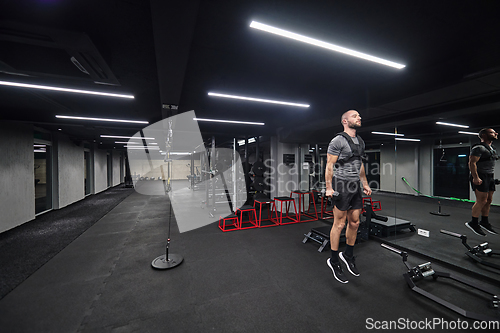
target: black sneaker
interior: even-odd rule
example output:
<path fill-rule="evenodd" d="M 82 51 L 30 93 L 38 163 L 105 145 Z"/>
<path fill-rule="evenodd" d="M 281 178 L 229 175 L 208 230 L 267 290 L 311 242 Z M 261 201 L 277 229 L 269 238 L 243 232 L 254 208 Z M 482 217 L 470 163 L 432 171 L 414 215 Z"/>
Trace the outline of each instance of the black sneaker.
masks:
<path fill-rule="evenodd" d="M 476 234 L 482 236 L 486 236 L 486 234 L 484 233 L 479 225 L 480 224 L 473 224 L 470 222 L 466 222 L 465 225 L 469 228 Z"/>
<path fill-rule="evenodd" d="M 332 265 L 330 262 L 330 258 L 327 259 L 327 264 L 331 269 L 336 280 L 337 280 L 342 283 L 348 283 L 348 281 L 344 274 L 343 273 L 340 263 L 339 263 Z"/>
<path fill-rule="evenodd" d="M 343 252 L 339 252 L 339 257 L 344 263 L 347 267 L 348 271 L 353 275 L 355 276 L 359 276 L 360 275 L 359 272 L 356 267 L 355 263 L 355 259 L 354 255 L 350 260 L 347 256 L 345 256 Z"/>
<path fill-rule="evenodd" d="M 480 222 L 479 226 L 483 229 L 492 234 L 493 234 L 497 235 L 498 233 L 493 229 L 492 225 L 488 222 L 482 222 L 484 221 Z"/>

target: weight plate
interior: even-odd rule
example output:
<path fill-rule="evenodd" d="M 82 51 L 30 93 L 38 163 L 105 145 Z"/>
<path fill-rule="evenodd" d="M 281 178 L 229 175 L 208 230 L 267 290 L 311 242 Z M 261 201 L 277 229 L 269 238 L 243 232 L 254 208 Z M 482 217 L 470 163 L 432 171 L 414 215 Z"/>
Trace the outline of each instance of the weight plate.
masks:
<path fill-rule="evenodd" d="M 255 177 L 252 184 L 253 188 L 257 191 L 264 191 L 266 187 L 265 178 L 263 177 Z"/>
<path fill-rule="evenodd" d="M 266 169 L 266 167 L 264 163 L 260 161 L 256 161 L 258 162 L 255 162 L 252 168 L 252 172 L 257 176 L 261 176 L 265 173 Z"/>

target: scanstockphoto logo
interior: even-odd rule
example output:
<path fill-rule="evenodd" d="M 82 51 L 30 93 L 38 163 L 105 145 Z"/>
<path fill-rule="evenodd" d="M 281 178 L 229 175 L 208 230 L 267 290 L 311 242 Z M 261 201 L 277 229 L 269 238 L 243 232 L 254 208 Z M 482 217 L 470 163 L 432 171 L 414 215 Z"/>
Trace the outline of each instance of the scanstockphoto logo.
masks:
<path fill-rule="evenodd" d="M 266 174 L 265 183 L 270 192 L 279 191 L 283 191 L 288 193 L 299 188 L 320 188 L 324 187 L 324 166 L 320 163 L 308 163 L 305 173 L 303 169 L 304 165 L 280 163 L 274 159 L 269 158 L 262 161 L 266 168 Z M 394 166 L 391 162 L 382 164 L 371 162 L 373 163 L 364 163 L 364 167 L 366 176 L 392 176 L 394 173 Z M 372 179 L 368 183 L 373 192 L 380 189 L 380 181 Z M 347 188 L 337 189 L 343 192 L 355 192 L 359 190 L 359 187 L 351 186 L 348 184 Z M 296 180 L 301 173 L 301 180 L 298 186 Z M 338 184 L 338 186 L 344 186 L 344 184 Z"/>
<path fill-rule="evenodd" d="M 180 233 L 205 226 L 218 220 L 220 216 L 225 217 L 238 208 L 234 199 L 234 193 L 238 192 L 239 199 L 237 203 L 246 202 L 246 185 L 244 177 L 236 177 L 244 174 L 243 166 L 238 153 L 234 154 L 233 150 L 228 148 L 221 148 L 211 149 L 214 169 L 210 170 L 204 169 L 200 172 L 205 173 L 204 180 L 198 183 L 197 187 L 204 190 L 193 190 L 190 183 L 181 170 L 189 161 L 192 154 L 201 160 L 208 161 L 209 157 L 200 132 L 194 111 L 190 111 L 164 119 L 145 128 L 138 132 L 128 141 L 127 150 L 131 175 L 138 175 L 142 177 L 133 177 L 134 187 L 139 194 L 159 196 L 168 195 Z M 210 210 L 202 208 L 207 199 L 207 188 L 211 190 L 214 186 L 216 190 L 217 211 L 210 215 Z M 216 163 L 222 160 L 226 163 Z"/>

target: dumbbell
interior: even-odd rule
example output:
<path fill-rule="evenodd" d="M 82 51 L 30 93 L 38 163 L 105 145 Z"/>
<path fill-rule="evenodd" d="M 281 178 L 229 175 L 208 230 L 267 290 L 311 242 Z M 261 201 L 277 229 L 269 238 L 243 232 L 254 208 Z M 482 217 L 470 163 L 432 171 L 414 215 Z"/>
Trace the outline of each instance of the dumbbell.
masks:
<path fill-rule="evenodd" d="M 499 185 L 500 184 L 500 180 L 498 179 L 494 179 L 494 181 L 495 185 Z"/>
<path fill-rule="evenodd" d="M 334 192 L 332 196 L 332 197 L 336 197 L 339 196 L 340 193 L 334 190 Z M 321 192 L 322 196 L 324 197 L 326 194 L 326 189 L 322 189 Z"/>

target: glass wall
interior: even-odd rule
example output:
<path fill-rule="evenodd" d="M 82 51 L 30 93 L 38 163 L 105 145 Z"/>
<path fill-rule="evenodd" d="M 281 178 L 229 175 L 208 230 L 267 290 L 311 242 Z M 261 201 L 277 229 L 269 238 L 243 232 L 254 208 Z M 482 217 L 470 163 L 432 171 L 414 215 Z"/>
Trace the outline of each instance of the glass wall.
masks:
<path fill-rule="evenodd" d="M 439 148 L 434 148 L 433 161 L 433 190 L 434 196 L 447 197 L 453 197 L 463 199 L 469 199 L 469 170 L 468 165 L 469 147 L 455 147 Z"/>

